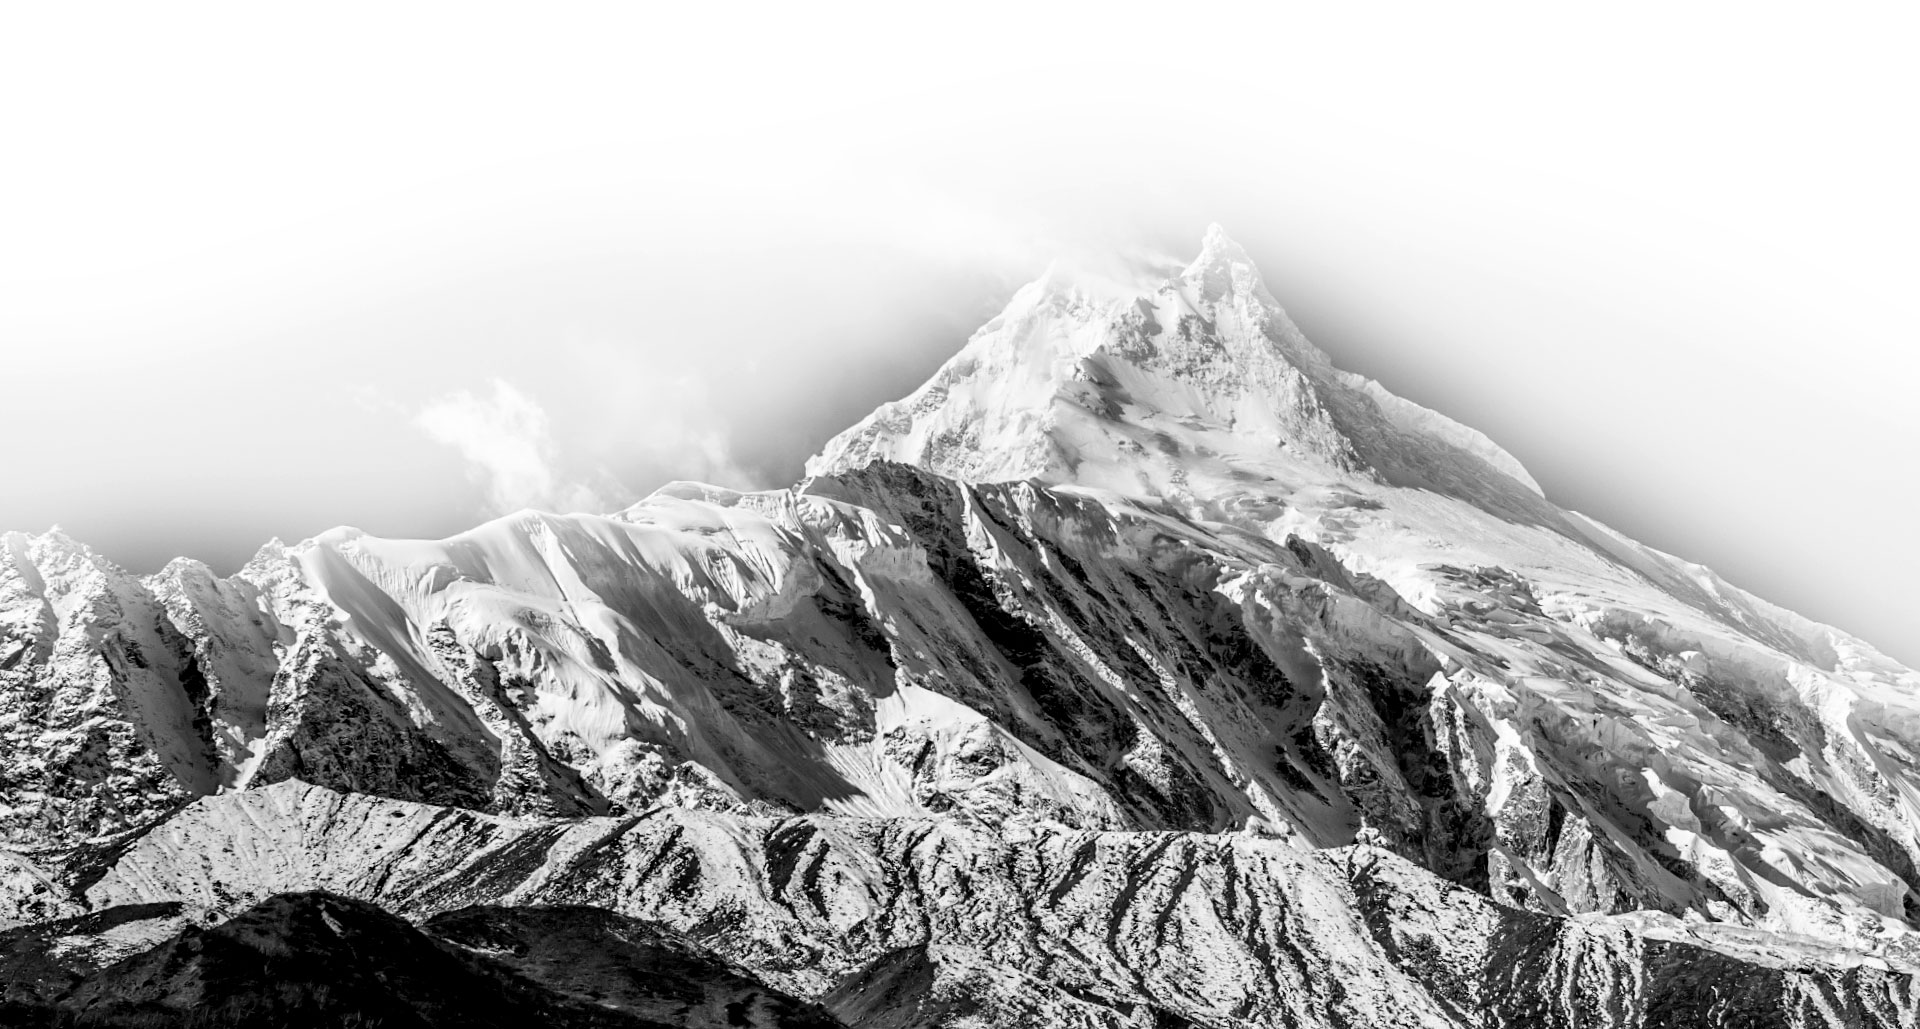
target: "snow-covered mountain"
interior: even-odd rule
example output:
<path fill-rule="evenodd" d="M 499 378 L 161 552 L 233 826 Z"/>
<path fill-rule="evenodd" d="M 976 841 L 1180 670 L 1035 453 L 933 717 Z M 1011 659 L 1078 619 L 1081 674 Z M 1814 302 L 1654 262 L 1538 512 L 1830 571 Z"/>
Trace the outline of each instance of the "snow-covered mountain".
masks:
<path fill-rule="evenodd" d="M 53 955 L 76 984 L 198 925 L 248 918 L 278 894 L 325 890 L 418 920 L 473 904 L 590 906 L 655 925 L 850 1025 L 1914 1025 L 1920 1004 L 1920 677 L 1839 630 L 1812 623 L 1551 503 L 1515 459 L 1479 433 L 1337 368 L 1288 321 L 1244 253 L 1215 227 L 1184 272 L 1141 295 L 1055 273 L 1025 288 L 923 387 L 831 440 L 792 489 L 748 494 L 683 482 L 609 517 L 522 512 L 441 541 L 382 540 L 345 528 L 290 546 L 274 541 L 231 578 L 187 560 L 139 578 L 59 533 L 5 535 L 0 568 L 0 912 L 27 941 L 48 918 L 106 919 Z"/>

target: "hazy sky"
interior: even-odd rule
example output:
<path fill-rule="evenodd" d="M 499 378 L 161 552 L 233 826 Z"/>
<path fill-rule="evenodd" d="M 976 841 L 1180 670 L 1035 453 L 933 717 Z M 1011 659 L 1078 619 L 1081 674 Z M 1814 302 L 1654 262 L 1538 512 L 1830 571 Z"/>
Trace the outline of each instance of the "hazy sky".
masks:
<path fill-rule="evenodd" d="M 1915 539 L 1920 255 L 1920 34 L 1899 7 L 1612 5 L 1573 15 L 1553 5 L 967 5 L 920 6 L 562 5 L 330 5 L 299 14 L 257 5 L 12 5 L 0 19 L 0 528 L 65 529 L 136 570 L 185 552 L 230 570 L 263 541 L 350 523 L 383 535 L 442 535 L 519 505 L 612 509 L 675 477 L 783 486 L 826 436 L 917 384 L 1047 261 L 1144 248 L 1187 255 L 1216 220 L 1250 250 L 1298 323 L 1342 364 L 1487 432 L 1526 463 L 1554 499 L 1920 664 L 1920 542 Z"/>

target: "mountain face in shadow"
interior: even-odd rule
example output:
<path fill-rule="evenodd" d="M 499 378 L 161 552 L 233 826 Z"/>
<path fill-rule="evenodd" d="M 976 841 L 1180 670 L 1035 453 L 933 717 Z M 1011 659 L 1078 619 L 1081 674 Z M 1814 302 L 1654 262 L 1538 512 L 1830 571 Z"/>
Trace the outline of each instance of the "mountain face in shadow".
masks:
<path fill-rule="evenodd" d="M 277 895 L 213 927 L 188 927 L 150 949 L 94 969 L 82 959 L 60 962 L 31 946 L 11 948 L 4 1013 L 10 1026 L 135 1027 L 392 1027 L 396 1029 L 551 1026 L 567 1029 L 658 1029 L 662 1027 L 832 1027 L 840 1025 L 821 1009 L 756 982 L 713 955 L 646 924 L 594 909 L 463 909 L 417 927 L 364 901 L 318 892 Z M 101 933 L 120 923 L 174 914 L 167 905 L 112 909 L 105 917 L 61 926 L 63 934 Z"/>

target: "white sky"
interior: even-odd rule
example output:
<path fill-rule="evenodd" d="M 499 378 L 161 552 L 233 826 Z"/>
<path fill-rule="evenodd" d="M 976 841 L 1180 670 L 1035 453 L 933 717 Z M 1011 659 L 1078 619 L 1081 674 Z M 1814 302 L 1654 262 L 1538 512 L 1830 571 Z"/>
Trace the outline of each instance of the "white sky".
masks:
<path fill-rule="evenodd" d="M 331 5 L 302 13 L 265 5 L 10 5 L 0 17 L 0 528 L 64 528 L 136 569 L 185 552 L 231 568 L 269 535 L 298 538 L 342 522 L 387 535 L 443 535 L 504 506 L 619 505 L 676 476 L 783 485 L 827 435 L 916 384 L 1047 260 L 1142 248 L 1186 254 L 1215 219 L 1251 251 L 1301 326 L 1345 365 L 1486 431 L 1526 462 L 1554 498 L 1920 664 L 1920 543 L 1915 542 L 1920 204 L 1920 34 L 1899 5 L 1709 6 L 1161 5 L 674 5 Z"/>

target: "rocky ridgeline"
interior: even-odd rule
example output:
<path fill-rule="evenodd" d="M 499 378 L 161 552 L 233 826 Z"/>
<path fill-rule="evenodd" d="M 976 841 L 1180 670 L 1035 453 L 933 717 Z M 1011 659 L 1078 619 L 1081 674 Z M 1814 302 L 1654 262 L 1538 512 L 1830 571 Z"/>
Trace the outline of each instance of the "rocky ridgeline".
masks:
<path fill-rule="evenodd" d="M 1281 840 L 1257 835 L 1095 831 L 1040 826 L 1009 833 L 934 819 L 739 816 L 668 807 L 624 818 L 518 821 L 289 783 L 200 801 L 90 870 L 81 900 L 99 911 L 144 911 L 168 926 L 243 918 L 272 898 L 311 890 L 367 902 L 432 927 L 473 908 L 595 908 L 743 970 L 771 996 L 812 997 L 850 1024 L 935 1024 L 968 1018 L 981 1025 L 1714 1025 L 1739 1013 L 1747 1025 L 1907 1025 L 1920 1009 L 1915 977 L 1871 964 L 1757 963 L 1643 935 L 1609 919 L 1566 920 L 1519 911 L 1431 875 L 1388 851 L 1359 845 L 1303 854 Z M 550 917 L 521 935 L 562 934 L 566 920 Z"/>

